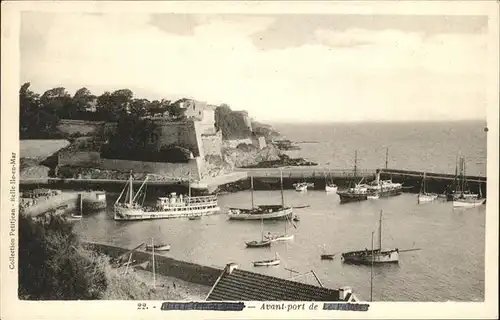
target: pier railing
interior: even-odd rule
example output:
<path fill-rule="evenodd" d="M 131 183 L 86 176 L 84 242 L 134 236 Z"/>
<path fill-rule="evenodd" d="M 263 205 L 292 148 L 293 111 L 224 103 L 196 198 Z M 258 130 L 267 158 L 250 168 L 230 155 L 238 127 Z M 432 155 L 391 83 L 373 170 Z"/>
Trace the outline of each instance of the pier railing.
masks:
<path fill-rule="evenodd" d="M 256 178 L 279 178 L 282 172 L 284 178 L 319 178 L 323 177 L 325 178 L 329 176 L 333 178 L 339 177 L 355 177 L 353 176 L 364 177 L 373 176 L 377 169 L 357 169 L 355 173 L 353 169 L 329 169 L 324 167 L 310 166 L 306 167 L 294 167 L 272 168 L 238 168 L 234 171 L 243 171 L 247 172 L 248 176 L 252 176 Z"/>

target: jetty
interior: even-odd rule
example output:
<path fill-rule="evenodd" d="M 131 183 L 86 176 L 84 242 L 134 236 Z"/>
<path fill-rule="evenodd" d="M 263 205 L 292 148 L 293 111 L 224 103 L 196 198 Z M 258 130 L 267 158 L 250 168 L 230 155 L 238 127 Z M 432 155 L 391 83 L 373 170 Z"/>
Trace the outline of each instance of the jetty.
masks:
<path fill-rule="evenodd" d="M 381 179 L 392 179 L 392 182 L 403 183 L 404 192 L 418 193 L 424 171 L 417 171 L 385 168 L 381 169 L 332 169 L 325 167 L 313 166 L 305 167 L 257 168 L 236 168 L 232 173 L 214 177 L 209 177 L 196 181 L 191 181 L 191 188 L 195 190 L 213 192 L 222 186 L 231 186 L 238 185 L 237 190 L 245 190 L 250 188 L 250 181 L 249 177 L 253 177 L 255 190 L 280 190 L 280 177 L 283 173 L 283 189 L 294 189 L 294 184 L 301 182 L 309 182 L 314 183 L 313 190 L 324 190 L 327 180 L 333 180 L 340 188 L 345 187 L 364 178 L 369 181 L 375 179 L 376 173 L 380 172 Z M 121 187 L 127 180 L 113 179 L 60 178 L 26 178 L 20 180 L 20 186 L 30 186 L 37 185 L 56 186 L 60 188 L 98 188 L 109 189 L 115 187 Z M 455 181 L 456 174 L 425 172 L 429 192 L 441 193 Z M 189 179 L 170 179 L 166 178 L 161 180 L 151 180 L 148 186 L 159 189 L 177 187 L 188 188 Z M 480 186 L 483 194 L 486 194 L 487 177 L 483 176 L 466 176 L 467 182 Z M 140 184 L 141 180 L 133 182 Z"/>

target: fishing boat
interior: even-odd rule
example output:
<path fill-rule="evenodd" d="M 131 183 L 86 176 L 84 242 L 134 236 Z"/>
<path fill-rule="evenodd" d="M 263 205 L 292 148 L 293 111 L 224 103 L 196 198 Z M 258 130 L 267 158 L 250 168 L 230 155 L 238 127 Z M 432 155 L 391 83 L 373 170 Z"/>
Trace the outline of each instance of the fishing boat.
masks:
<path fill-rule="evenodd" d="M 354 251 L 343 253 L 341 255 L 342 260 L 347 263 L 363 264 L 380 263 L 399 263 L 399 249 L 382 249 L 382 212 L 381 210 L 379 221 L 379 248 L 374 250 L 373 243 L 373 233 L 372 236 L 372 246 L 371 250 L 365 248 L 365 250 Z"/>
<path fill-rule="evenodd" d="M 364 177 L 352 187 L 345 190 L 336 191 L 340 198 L 340 203 L 342 204 L 350 202 L 356 202 L 371 199 L 378 199 L 378 197 L 389 197 L 398 195 L 402 193 L 403 186 L 399 183 L 393 183 L 392 180 L 380 180 L 380 170 L 377 170 L 375 180 L 369 183 L 362 184 Z M 355 180 L 357 176 L 357 151 L 355 151 L 354 168 L 353 173 Z"/>
<path fill-rule="evenodd" d="M 453 207 L 463 207 L 467 208 L 476 207 L 481 205 L 485 203 L 486 199 L 482 195 L 482 189 L 479 184 L 479 194 L 475 194 L 470 191 L 465 172 L 466 172 L 465 165 L 465 159 L 461 157 L 460 162 L 460 179 L 456 190 L 453 195 Z"/>
<path fill-rule="evenodd" d="M 431 202 L 437 199 L 438 197 L 439 196 L 435 193 L 430 193 L 426 191 L 426 173 L 424 172 L 422 180 L 421 187 L 420 191 L 417 197 L 418 203 L 422 203 Z"/>
<path fill-rule="evenodd" d="M 294 186 L 296 191 L 301 192 L 307 191 L 308 185 L 309 187 L 308 183 L 304 182 L 298 182 L 300 183 L 296 183 L 292 185 Z"/>
<path fill-rule="evenodd" d="M 201 219 L 201 215 L 191 215 L 193 216 L 189 216 L 188 219 L 191 220 L 199 220 Z"/>
<path fill-rule="evenodd" d="M 284 228 L 285 228 L 284 234 L 274 235 L 268 234 L 265 238 L 273 242 L 278 241 L 285 241 L 292 240 L 294 239 L 294 235 L 288 233 L 287 228 L 288 223 L 292 224 L 292 225 L 295 229 L 296 227 L 291 220 L 290 222 L 288 218 L 285 222 Z"/>
<path fill-rule="evenodd" d="M 283 177 L 281 171 L 281 205 L 254 205 L 253 184 L 253 176 L 251 176 L 251 209 L 241 208 L 229 208 L 228 217 L 231 220 L 283 220 L 288 219 L 293 216 L 293 211 L 292 207 L 288 207 L 284 205 L 283 184 Z"/>
<path fill-rule="evenodd" d="M 335 254 L 322 254 L 321 256 L 321 260 L 334 260 L 334 257 L 337 255 Z"/>
<path fill-rule="evenodd" d="M 325 191 L 328 192 L 337 192 L 338 188 L 338 187 L 331 179 L 331 177 L 330 170 L 329 170 L 326 181 L 325 187 Z"/>
<path fill-rule="evenodd" d="M 325 191 L 328 192 L 337 192 L 338 188 L 338 186 L 336 184 L 332 183 L 325 185 Z"/>
<path fill-rule="evenodd" d="M 366 184 L 362 184 L 363 178 L 353 187 L 346 190 L 336 191 L 340 198 L 340 203 L 345 203 L 357 201 L 362 201 L 370 199 L 377 199 L 380 197 L 388 197 L 400 195 L 402 192 L 402 184 L 392 182 L 392 180 L 380 180 L 380 172 L 381 171 L 377 170 L 376 179 L 370 183 Z"/>
<path fill-rule="evenodd" d="M 156 244 L 158 245 L 147 244 L 146 247 L 146 251 L 168 251 L 171 249 L 171 245 L 169 244 Z"/>
<path fill-rule="evenodd" d="M 120 221 L 148 220 L 155 219 L 162 219 L 188 217 L 195 215 L 207 215 L 214 214 L 220 211 L 217 196 L 213 195 L 193 197 L 191 195 L 191 188 L 189 184 L 189 194 L 186 196 L 178 195 L 174 192 L 166 197 L 159 197 L 154 206 L 145 206 L 144 201 L 146 197 L 146 193 L 145 188 L 148 177 L 147 175 L 138 191 L 134 195 L 133 184 L 133 175 L 131 173 L 128 181 L 114 205 L 114 219 Z M 124 197 L 124 201 L 120 202 L 125 191 L 127 191 L 127 195 Z M 141 202 L 139 198 L 143 198 Z"/>
<path fill-rule="evenodd" d="M 378 193 L 374 193 L 374 194 L 367 195 L 367 199 L 370 200 L 375 200 L 380 198 L 379 194 Z"/>
<path fill-rule="evenodd" d="M 271 240 L 267 239 L 264 238 L 263 224 L 263 220 L 261 220 L 261 240 L 259 241 L 255 240 L 248 242 L 245 243 L 248 248 L 252 248 L 269 247 L 271 246 Z"/>
<path fill-rule="evenodd" d="M 280 261 L 278 253 L 276 253 L 274 259 L 263 260 L 255 261 L 253 262 L 254 266 L 258 267 L 259 266 L 275 266 L 280 264 Z"/>

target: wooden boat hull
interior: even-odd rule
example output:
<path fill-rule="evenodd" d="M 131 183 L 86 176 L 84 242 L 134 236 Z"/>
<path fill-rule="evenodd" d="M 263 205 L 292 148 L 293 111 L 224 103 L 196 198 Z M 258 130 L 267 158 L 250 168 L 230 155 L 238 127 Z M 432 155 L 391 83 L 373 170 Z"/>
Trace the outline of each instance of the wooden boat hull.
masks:
<path fill-rule="evenodd" d="M 271 241 L 253 241 L 249 242 L 246 242 L 247 249 L 248 248 L 253 248 L 270 247 L 271 245 Z"/>
<path fill-rule="evenodd" d="M 338 187 L 336 186 L 328 186 L 328 185 L 325 187 L 325 191 L 328 192 L 336 192 L 338 191 Z"/>
<path fill-rule="evenodd" d="M 272 212 L 266 212 L 264 211 L 257 213 L 246 212 L 242 210 L 238 212 L 239 211 L 233 210 L 228 213 L 229 219 L 234 220 L 282 220 L 286 219 L 291 218 L 293 212 L 292 208 L 286 208 L 282 209 L 278 209 Z"/>
<path fill-rule="evenodd" d="M 171 245 L 169 244 L 165 245 L 163 245 L 156 247 L 155 245 L 154 251 L 169 251 L 171 249 Z M 153 251 L 153 247 L 150 245 L 146 245 L 146 251 Z"/>
<path fill-rule="evenodd" d="M 436 194 L 432 194 L 428 193 L 426 194 L 419 194 L 417 198 L 418 203 L 422 203 L 431 202 L 437 199 L 438 197 L 438 195 Z"/>
<path fill-rule="evenodd" d="M 294 235 L 278 235 L 280 236 L 276 236 L 266 237 L 266 238 L 273 242 L 280 241 L 287 241 L 292 240 L 294 239 Z"/>
<path fill-rule="evenodd" d="M 457 200 L 453 200 L 453 207 L 459 207 L 468 208 L 477 207 L 482 205 L 485 203 L 486 199 L 459 199 Z"/>
<path fill-rule="evenodd" d="M 280 264 L 280 260 L 275 259 L 273 260 L 269 260 L 257 261 L 253 262 L 254 266 L 258 267 L 259 266 L 275 266 Z"/>
<path fill-rule="evenodd" d="M 360 264 L 370 264 L 373 262 L 374 264 L 391 263 L 399 263 L 399 252 L 396 248 L 391 250 L 375 250 L 372 254 L 372 250 L 358 251 L 344 253 L 340 256 L 345 263 Z"/>
<path fill-rule="evenodd" d="M 322 254 L 321 256 L 321 260 L 334 260 L 335 254 Z"/>

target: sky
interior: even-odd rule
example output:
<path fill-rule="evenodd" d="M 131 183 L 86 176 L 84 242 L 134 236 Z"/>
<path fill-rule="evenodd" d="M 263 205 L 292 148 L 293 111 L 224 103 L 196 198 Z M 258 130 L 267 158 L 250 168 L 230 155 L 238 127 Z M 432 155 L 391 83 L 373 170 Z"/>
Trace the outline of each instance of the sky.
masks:
<path fill-rule="evenodd" d="M 63 86 L 72 94 L 81 87 L 87 87 L 95 94 L 125 88 L 131 89 L 137 98 L 160 99 L 192 98 L 214 104 L 226 103 L 234 110 L 247 110 L 252 118 L 262 121 L 306 122 L 377 121 L 416 121 L 486 119 L 486 88 L 488 83 L 487 16 L 481 16 L 309 14 L 254 15 L 228 14 L 222 15 L 126 13 L 112 14 L 23 12 L 21 16 L 20 50 L 21 83 L 31 82 L 31 89 L 39 93 L 51 88 Z"/>

